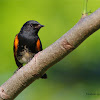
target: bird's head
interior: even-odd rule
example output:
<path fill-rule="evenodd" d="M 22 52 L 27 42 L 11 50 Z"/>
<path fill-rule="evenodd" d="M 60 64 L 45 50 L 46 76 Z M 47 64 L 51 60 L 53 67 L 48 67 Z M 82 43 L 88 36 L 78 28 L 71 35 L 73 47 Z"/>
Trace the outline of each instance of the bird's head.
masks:
<path fill-rule="evenodd" d="M 26 33 L 30 33 L 28 32 L 35 34 L 37 34 L 41 27 L 44 27 L 44 25 L 41 25 L 39 22 L 32 20 L 28 21 L 23 25 L 23 27 L 21 28 L 21 32 Z"/>

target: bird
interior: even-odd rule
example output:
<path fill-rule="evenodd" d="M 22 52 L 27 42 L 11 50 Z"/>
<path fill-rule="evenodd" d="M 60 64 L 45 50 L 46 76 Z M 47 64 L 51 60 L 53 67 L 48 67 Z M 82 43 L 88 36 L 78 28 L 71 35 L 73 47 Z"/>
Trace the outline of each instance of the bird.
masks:
<path fill-rule="evenodd" d="M 45 26 L 43 25 L 42 25 L 38 22 L 34 20 L 30 20 L 26 22 L 22 27 L 19 33 L 17 34 L 16 35 L 14 40 L 14 44 L 13 48 L 15 61 L 17 66 L 18 66 L 18 70 L 17 68 L 18 71 L 23 65 L 23 64 L 27 64 L 34 56 L 34 55 L 43 50 L 42 48 L 42 44 L 40 39 L 38 35 L 39 30 L 43 27 Z M 40 78 L 45 79 L 47 78 L 47 74 L 46 73 Z"/>

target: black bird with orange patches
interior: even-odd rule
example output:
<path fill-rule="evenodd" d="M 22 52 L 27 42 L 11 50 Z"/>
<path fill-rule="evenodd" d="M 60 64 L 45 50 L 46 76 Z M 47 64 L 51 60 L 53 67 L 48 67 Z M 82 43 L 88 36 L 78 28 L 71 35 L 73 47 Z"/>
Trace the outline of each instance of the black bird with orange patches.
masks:
<path fill-rule="evenodd" d="M 14 42 L 14 55 L 16 64 L 18 67 L 19 70 L 23 65 L 24 64 L 28 63 L 34 56 L 34 55 L 40 51 L 42 51 L 42 45 L 40 39 L 38 35 L 38 33 L 42 26 L 43 28 L 44 26 L 45 25 L 41 25 L 39 22 L 31 20 L 29 21 L 27 21 L 23 26 L 20 31 L 16 36 Z M 46 79 L 47 77 L 47 75 L 45 74 L 40 78 Z"/>

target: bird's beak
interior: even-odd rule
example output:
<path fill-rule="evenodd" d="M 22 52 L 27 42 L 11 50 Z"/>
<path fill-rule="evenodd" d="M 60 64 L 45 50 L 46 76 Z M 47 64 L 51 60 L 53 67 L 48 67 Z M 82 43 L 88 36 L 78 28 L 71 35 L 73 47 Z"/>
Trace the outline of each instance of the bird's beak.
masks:
<path fill-rule="evenodd" d="M 40 24 L 35 27 L 36 28 L 40 29 L 40 28 L 45 26 Z"/>
<path fill-rule="evenodd" d="M 44 27 L 44 25 L 41 25 L 39 26 Z"/>

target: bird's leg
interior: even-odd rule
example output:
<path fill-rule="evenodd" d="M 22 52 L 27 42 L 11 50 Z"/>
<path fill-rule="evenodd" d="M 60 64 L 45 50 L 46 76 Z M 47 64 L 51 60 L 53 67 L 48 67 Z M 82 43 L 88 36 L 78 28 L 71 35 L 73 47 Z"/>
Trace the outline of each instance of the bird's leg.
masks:
<path fill-rule="evenodd" d="M 15 74 L 22 66 L 17 67 L 19 68 L 13 73 Z"/>

